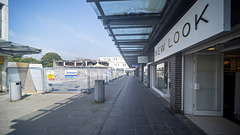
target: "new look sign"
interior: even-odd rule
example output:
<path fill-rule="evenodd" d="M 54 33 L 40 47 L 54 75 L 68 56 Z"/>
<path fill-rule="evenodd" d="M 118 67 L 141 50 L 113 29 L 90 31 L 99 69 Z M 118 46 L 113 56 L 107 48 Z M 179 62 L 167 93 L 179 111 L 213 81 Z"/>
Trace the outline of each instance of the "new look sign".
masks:
<path fill-rule="evenodd" d="M 196 2 L 188 11 L 175 25 L 154 48 L 154 60 L 155 62 L 175 53 L 187 48 L 199 42 L 211 37 L 224 31 L 226 31 L 230 30 L 230 0 L 197 0 Z"/>

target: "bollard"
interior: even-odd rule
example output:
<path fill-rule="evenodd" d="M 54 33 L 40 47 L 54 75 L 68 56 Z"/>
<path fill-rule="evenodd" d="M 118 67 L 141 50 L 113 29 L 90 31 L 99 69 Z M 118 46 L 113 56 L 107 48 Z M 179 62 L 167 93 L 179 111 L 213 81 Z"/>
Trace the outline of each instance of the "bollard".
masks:
<path fill-rule="evenodd" d="M 103 103 L 105 100 L 105 91 L 104 80 L 95 80 L 95 86 L 94 95 L 94 99 L 96 103 Z"/>

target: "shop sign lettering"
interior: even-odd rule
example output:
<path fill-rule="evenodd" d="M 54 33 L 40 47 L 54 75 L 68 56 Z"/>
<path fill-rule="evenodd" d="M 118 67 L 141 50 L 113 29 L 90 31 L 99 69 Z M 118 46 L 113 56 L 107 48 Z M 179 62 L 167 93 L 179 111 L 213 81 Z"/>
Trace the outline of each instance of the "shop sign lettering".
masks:
<path fill-rule="evenodd" d="M 197 1 L 189 10 L 179 21 L 167 34 L 155 47 L 154 51 L 155 57 L 155 61 L 157 61 L 172 54 L 182 50 L 194 44 L 212 36 L 218 34 L 218 33 L 223 31 L 230 30 L 230 25 L 228 26 L 224 27 L 224 22 L 226 21 L 230 21 L 230 19 L 226 18 L 224 18 L 224 14 L 223 10 L 227 8 L 219 8 L 222 3 L 222 7 L 223 7 L 224 0 L 219 0 L 222 1 L 216 0 L 200 0 L 202 1 Z M 227 12 L 231 12 L 229 11 L 224 11 Z M 221 28 L 223 29 L 218 29 Z"/>
<path fill-rule="evenodd" d="M 168 38 L 167 43 L 167 47 L 170 48 L 173 46 L 173 41 L 175 45 L 176 44 L 177 44 L 180 39 L 180 37 L 182 38 L 187 37 L 190 33 L 191 29 L 191 25 L 190 22 L 188 22 L 184 24 L 180 32 L 178 31 L 177 31 L 173 34 L 172 39 L 170 38 Z M 204 14 L 208 6 L 208 4 L 207 4 L 204 9 L 199 18 L 196 17 L 199 15 L 195 14 L 195 21 L 194 26 L 195 24 L 195 30 L 197 30 L 199 22 L 200 21 L 202 20 L 203 21 L 206 23 L 208 23 L 208 20 L 204 18 L 203 17 Z M 159 46 L 155 52 L 155 55 L 161 55 L 159 54 L 165 50 L 165 41 L 163 44 Z"/>

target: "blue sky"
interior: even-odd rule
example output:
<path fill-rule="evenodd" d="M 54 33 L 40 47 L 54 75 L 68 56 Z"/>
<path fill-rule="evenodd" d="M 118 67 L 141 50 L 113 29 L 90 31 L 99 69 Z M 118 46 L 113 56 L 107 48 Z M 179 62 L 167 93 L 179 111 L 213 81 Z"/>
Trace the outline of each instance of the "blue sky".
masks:
<path fill-rule="evenodd" d="M 33 57 L 39 59 L 48 52 L 55 52 L 59 54 L 63 59 L 68 60 L 72 60 L 76 58 L 84 58 L 97 59 L 97 57 L 110 56 L 120 56 L 120 55 L 117 49 L 101 23 L 90 4 L 91 3 L 86 3 L 86 0 L 9 0 L 9 41 L 11 41 L 25 45 L 38 48 L 43 50 L 42 54 L 36 55 L 26 55 L 29 57 Z"/>

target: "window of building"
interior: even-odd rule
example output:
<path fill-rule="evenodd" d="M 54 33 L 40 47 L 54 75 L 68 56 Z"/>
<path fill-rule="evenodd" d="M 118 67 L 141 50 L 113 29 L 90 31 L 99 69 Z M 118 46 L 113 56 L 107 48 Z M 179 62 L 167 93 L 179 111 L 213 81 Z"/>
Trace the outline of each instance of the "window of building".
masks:
<path fill-rule="evenodd" d="M 147 80 L 148 74 L 148 70 L 147 66 L 144 66 L 144 73 L 143 78 L 143 82 L 147 84 L 148 83 Z"/>
<path fill-rule="evenodd" d="M 156 72 L 155 83 L 155 87 L 161 91 L 165 94 L 169 93 L 168 92 L 168 64 L 169 63 L 166 62 L 156 65 Z"/>

